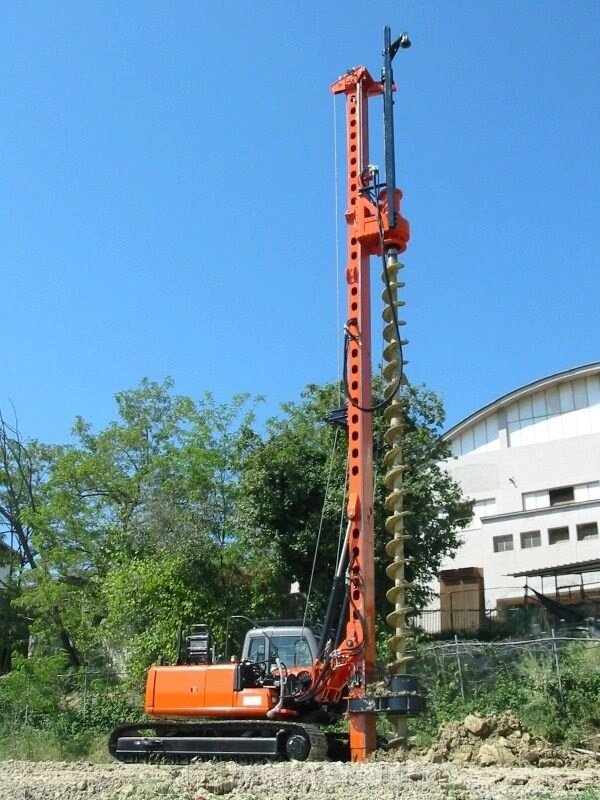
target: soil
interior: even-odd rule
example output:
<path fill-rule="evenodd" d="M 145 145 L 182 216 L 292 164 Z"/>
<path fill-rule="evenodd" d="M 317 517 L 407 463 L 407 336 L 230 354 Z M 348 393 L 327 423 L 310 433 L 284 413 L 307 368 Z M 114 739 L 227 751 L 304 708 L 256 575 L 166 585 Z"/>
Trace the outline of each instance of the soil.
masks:
<path fill-rule="evenodd" d="M 403 762 L 373 762 L 360 765 L 332 763 L 288 763 L 260 766 L 241 766 L 229 762 L 191 765 L 183 767 L 156 765 L 92 764 L 88 763 L 4 762 L 0 764 L 0 800 L 147 800 L 212 800 L 218 797 L 248 800 L 360 800 L 500 800 L 506 798 L 575 798 L 584 790 L 600 786 L 600 768 L 479 767 L 454 763 L 434 764 L 408 760 Z"/>
<path fill-rule="evenodd" d="M 376 753 L 364 764 L 297 762 L 244 766 L 229 762 L 211 762 L 178 766 L 6 761 L 0 763 L 0 800 L 187 800 L 213 800 L 218 797 L 234 800 L 419 800 L 502 800 L 510 798 L 535 798 L 549 800 L 580 797 L 585 790 L 596 790 L 599 794 L 588 792 L 586 800 L 600 796 L 600 758 L 596 753 L 557 749 L 529 733 L 513 715 L 505 714 L 495 718 L 471 715 L 462 722 L 443 725 L 431 747 L 426 750 L 393 750 Z"/>

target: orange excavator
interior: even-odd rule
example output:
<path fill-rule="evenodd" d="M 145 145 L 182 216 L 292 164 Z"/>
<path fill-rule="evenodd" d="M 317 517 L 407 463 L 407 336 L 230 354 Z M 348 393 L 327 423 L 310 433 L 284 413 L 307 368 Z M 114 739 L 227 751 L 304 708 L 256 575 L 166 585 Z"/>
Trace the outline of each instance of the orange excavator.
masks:
<path fill-rule="evenodd" d="M 392 60 L 399 49 L 411 46 L 406 33 L 392 41 L 389 27 L 384 30 L 384 62 L 381 80 L 375 80 L 363 66 L 351 70 L 332 84 L 332 93 L 345 95 L 347 138 L 347 321 L 345 327 L 345 368 L 346 405 L 337 415 L 337 422 L 348 428 L 348 491 L 346 540 L 337 565 L 325 619 L 320 626 L 293 620 L 257 623 L 248 631 L 240 658 L 215 663 L 211 634 L 206 625 L 196 625 L 184 640 L 177 665 L 151 667 L 147 677 L 144 711 L 154 721 L 120 726 L 110 735 L 109 752 L 121 761 L 221 758 L 244 760 L 319 760 L 331 758 L 362 761 L 377 747 L 376 720 L 380 714 L 395 722 L 401 739 L 407 716 L 423 713 L 424 705 L 414 677 L 405 671 L 410 655 L 405 652 L 406 616 L 410 610 L 405 603 L 404 542 L 402 499 L 401 427 L 402 403 L 398 398 L 403 364 L 398 309 L 403 303 L 398 298 L 398 255 L 406 249 L 410 229 L 400 213 L 401 192 L 395 186 Z M 395 658 L 389 668 L 385 691 L 368 694 L 375 675 L 375 623 L 373 485 L 373 414 L 379 408 L 387 421 L 386 484 L 391 492 L 386 499 L 389 565 L 386 572 L 394 583 L 386 595 L 394 607 L 386 619 L 395 631 L 390 642 Z M 384 374 L 387 384 L 383 400 L 375 404 L 372 395 L 370 258 L 376 256 L 383 260 Z M 368 123 L 369 100 L 384 95 L 385 181 L 369 160 Z M 349 722 L 349 735 L 324 733 L 319 725 L 345 715 Z"/>

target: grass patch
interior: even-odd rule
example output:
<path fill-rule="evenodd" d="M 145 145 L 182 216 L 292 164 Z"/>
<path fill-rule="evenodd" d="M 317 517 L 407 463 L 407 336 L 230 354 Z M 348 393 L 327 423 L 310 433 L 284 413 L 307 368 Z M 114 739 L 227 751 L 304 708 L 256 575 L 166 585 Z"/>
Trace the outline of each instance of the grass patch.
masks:
<path fill-rule="evenodd" d="M 0 761 L 10 760 L 45 761 L 76 761 L 85 760 L 94 763 L 109 763 L 110 759 L 107 749 L 107 736 L 95 733 L 84 735 L 71 736 L 64 738 L 54 731 L 37 729 L 25 726 L 9 735 L 0 736 Z"/>
<path fill-rule="evenodd" d="M 537 800 L 573 800 L 577 797 L 577 800 L 600 800 L 600 789 L 589 788 L 581 790 L 574 789 L 574 790 L 558 794 L 544 794 L 539 796 Z"/>

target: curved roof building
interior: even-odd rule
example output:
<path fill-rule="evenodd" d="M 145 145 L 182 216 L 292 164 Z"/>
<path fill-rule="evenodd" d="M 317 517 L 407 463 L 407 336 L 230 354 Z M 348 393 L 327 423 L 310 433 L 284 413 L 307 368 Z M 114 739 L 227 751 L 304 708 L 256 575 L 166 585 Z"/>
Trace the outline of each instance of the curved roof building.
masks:
<path fill-rule="evenodd" d="M 448 471 L 461 485 L 465 494 L 475 500 L 474 518 L 462 534 L 463 543 L 455 558 L 444 563 L 443 570 L 461 571 L 475 568 L 482 572 L 487 607 L 494 606 L 499 599 L 522 596 L 525 582 L 534 589 L 558 594 L 558 587 L 576 586 L 593 585 L 600 587 L 600 376 L 600 361 L 552 375 L 512 391 L 464 419 L 445 434 L 454 456 L 447 464 Z"/>

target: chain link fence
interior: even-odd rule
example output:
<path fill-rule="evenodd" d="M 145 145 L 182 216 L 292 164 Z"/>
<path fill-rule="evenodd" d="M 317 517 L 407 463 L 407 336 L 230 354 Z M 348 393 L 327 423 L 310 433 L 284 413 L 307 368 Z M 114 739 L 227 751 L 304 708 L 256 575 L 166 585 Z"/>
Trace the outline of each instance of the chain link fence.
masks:
<path fill-rule="evenodd" d="M 570 656 L 575 649 L 581 657 L 587 657 L 590 672 L 600 673 L 600 640 L 584 639 L 580 637 L 557 636 L 553 630 L 549 637 L 488 642 L 469 640 L 460 640 L 456 635 L 452 641 L 424 644 L 419 647 L 414 671 L 421 674 L 421 679 L 425 687 L 431 690 L 435 680 L 457 681 L 463 699 L 476 688 L 493 685 L 501 673 L 518 678 L 528 664 L 532 670 L 536 664 L 541 670 L 554 673 L 561 696 L 563 692 L 561 665 L 568 651 Z"/>

